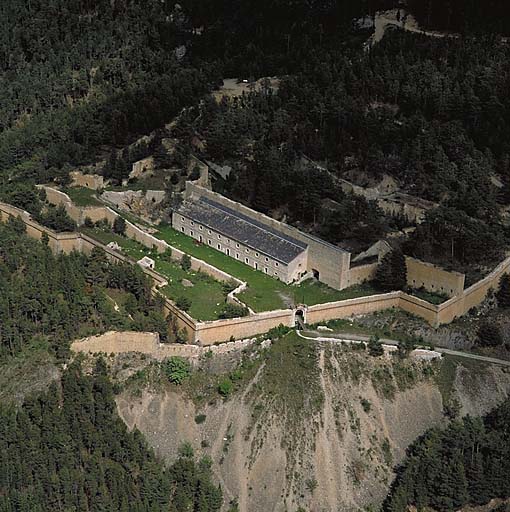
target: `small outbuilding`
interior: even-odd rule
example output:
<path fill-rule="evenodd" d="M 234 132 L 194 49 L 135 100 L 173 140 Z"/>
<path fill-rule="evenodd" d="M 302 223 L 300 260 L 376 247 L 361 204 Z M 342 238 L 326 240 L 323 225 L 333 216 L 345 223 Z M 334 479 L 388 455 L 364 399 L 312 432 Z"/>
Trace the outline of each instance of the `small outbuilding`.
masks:
<path fill-rule="evenodd" d="M 108 242 L 107 247 L 110 249 L 117 251 L 121 251 L 121 247 L 120 246 L 117 242 L 113 241 L 109 243 Z"/>
<path fill-rule="evenodd" d="M 155 265 L 155 261 L 152 259 L 146 256 L 145 256 L 137 262 L 142 268 L 154 269 Z"/>

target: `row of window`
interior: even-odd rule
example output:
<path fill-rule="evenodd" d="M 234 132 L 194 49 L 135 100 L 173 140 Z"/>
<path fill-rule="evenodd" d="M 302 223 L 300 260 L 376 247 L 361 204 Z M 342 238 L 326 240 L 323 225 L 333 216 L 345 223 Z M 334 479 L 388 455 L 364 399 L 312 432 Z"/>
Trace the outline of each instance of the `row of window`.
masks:
<path fill-rule="evenodd" d="M 189 230 L 189 235 L 194 238 L 194 234 L 193 230 Z M 245 252 L 250 255 L 250 249 L 246 247 Z M 183 225 L 180 230 L 185 234 L 185 227 Z M 254 252 L 256 258 L 260 256 L 259 252 Z M 236 248 L 240 248 L 240 243 L 235 243 Z M 226 239 L 226 243 L 228 244 L 232 241 L 230 239 Z M 217 236 L 220 241 L 223 237 L 219 234 Z M 203 240 L 201 234 L 199 237 L 200 242 L 204 241 Z M 265 262 L 269 262 L 269 258 L 265 256 Z M 208 245 L 212 245 L 212 242 L 209 238 Z M 278 267 L 280 263 L 274 262 L 275 266 Z M 190 221 L 190 225 L 194 226 L 194 222 Z M 211 230 L 207 230 L 208 234 L 212 234 Z M 204 228 L 200 224 L 199 229 L 201 230 Z M 218 250 L 220 250 L 220 244 L 217 245 Z M 181 217 L 182 220 L 185 221 L 185 217 Z"/>
<path fill-rule="evenodd" d="M 231 257 L 230 248 L 225 248 L 224 252 L 220 242 L 216 245 L 216 249 L 224 253 Z M 235 259 L 240 260 L 241 257 L 239 252 L 235 252 Z M 245 257 L 245 262 L 247 265 L 251 265 L 250 259 L 247 257 Z M 269 267 L 264 267 L 264 273 L 269 274 L 271 270 L 267 268 Z M 212 239 L 208 239 L 207 244 L 212 247 L 213 245 Z M 256 269 L 258 269 L 258 263 L 254 261 L 252 266 Z M 194 237 L 194 230 L 189 230 L 189 236 Z M 203 236 L 199 234 L 198 239 L 201 242 L 203 242 Z M 186 234 L 185 226 L 181 226 L 181 231 Z M 274 264 L 277 268 L 279 266 L 279 262 L 274 262 Z M 273 275 L 278 277 L 278 272 L 275 271 Z M 269 258 L 265 257 L 265 261 L 268 262 Z M 259 256 L 258 251 L 254 255 Z M 249 249 L 246 249 L 246 252 L 249 253 Z M 240 244 L 235 244 L 238 246 Z"/>

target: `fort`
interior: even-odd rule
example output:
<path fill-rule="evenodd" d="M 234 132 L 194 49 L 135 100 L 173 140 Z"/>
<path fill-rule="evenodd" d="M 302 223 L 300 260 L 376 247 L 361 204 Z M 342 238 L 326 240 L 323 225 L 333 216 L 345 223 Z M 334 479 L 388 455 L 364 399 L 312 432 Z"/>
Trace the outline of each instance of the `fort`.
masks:
<path fill-rule="evenodd" d="M 407 258 L 408 282 L 431 291 L 442 292 L 450 298 L 438 306 L 401 291 L 397 291 L 307 306 L 303 304 L 296 307 L 256 313 L 252 312 L 246 317 L 205 321 L 197 321 L 166 298 L 164 302 L 165 313 L 174 317 L 179 328 L 186 330 L 190 345 L 207 346 L 234 339 L 244 339 L 262 334 L 280 325 L 293 327 L 298 319 L 310 324 L 315 324 L 333 319 L 347 318 L 392 308 L 398 308 L 424 319 L 433 326 L 448 323 L 482 303 L 491 289 L 496 289 L 502 276 L 510 271 L 510 258 L 506 258 L 488 276 L 464 290 L 464 275 L 454 272 L 450 272 L 411 258 Z M 68 253 L 74 250 L 90 253 L 95 246 L 101 248 L 112 261 L 123 261 L 136 264 L 135 260 L 81 232 L 71 233 L 56 233 L 34 221 L 28 213 L 5 203 L 0 203 L 1 220 L 5 221 L 10 217 L 19 217 L 25 223 L 28 236 L 40 239 L 46 232 L 51 251 Z M 283 228 L 289 236 L 308 241 L 308 257 L 316 250 L 317 255 L 308 260 L 318 267 L 320 274 L 333 284 L 348 286 L 349 281 L 361 282 L 370 277 L 378 263 L 350 268 L 350 253 L 331 252 L 338 261 L 335 269 L 329 268 L 329 260 L 320 253 L 322 246 L 313 239 L 289 226 Z M 78 207 L 61 191 L 46 187 L 48 201 L 54 204 L 62 204 L 70 216 L 80 225 L 86 217 L 98 220 L 107 219 L 111 224 L 120 214 L 105 206 Z M 169 253 L 174 260 L 180 260 L 185 253 L 130 222 L 126 220 L 126 236 L 159 253 Z M 206 273 L 221 281 L 233 281 L 238 287 L 229 294 L 227 300 L 236 303 L 240 302 L 236 295 L 246 287 L 246 283 L 204 261 L 190 256 L 192 268 Z M 159 289 L 167 284 L 165 278 L 156 271 L 146 266 L 142 269 L 154 282 L 153 293 L 159 293 Z M 217 198 L 217 194 L 190 183 L 188 193 L 198 193 L 200 197 Z M 271 226 L 274 221 L 259 214 L 258 220 Z M 221 204 L 230 205 L 231 201 L 220 196 Z M 238 211 L 244 211 L 245 206 L 237 205 Z M 336 272 L 342 270 L 340 278 Z"/>

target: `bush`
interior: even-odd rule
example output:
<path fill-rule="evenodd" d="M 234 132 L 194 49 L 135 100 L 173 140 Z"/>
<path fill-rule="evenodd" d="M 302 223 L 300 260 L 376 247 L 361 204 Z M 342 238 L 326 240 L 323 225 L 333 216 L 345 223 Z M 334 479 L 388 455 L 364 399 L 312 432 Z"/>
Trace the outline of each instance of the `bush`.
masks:
<path fill-rule="evenodd" d="M 88 228 L 93 228 L 94 226 L 94 224 L 91 218 L 87 216 L 84 220 L 84 226 Z"/>
<path fill-rule="evenodd" d="M 120 235 L 124 235 L 126 230 L 126 221 L 121 217 L 119 216 L 115 218 L 113 225 L 113 232 Z"/>
<path fill-rule="evenodd" d="M 499 288 L 496 294 L 497 301 L 500 308 L 510 308 L 510 275 L 505 274 L 500 281 Z"/>
<path fill-rule="evenodd" d="M 493 322 L 488 321 L 484 321 L 480 326 L 478 332 L 478 341 L 479 345 L 489 347 L 493 347 L 498 346 L 503 344 L 503 340 L 502 336 L 501 331 L 498 324 Z"/>
<path fill-rule="evenodd" d="M 180 357 L 171 357 L 163 361 L 161 365 L 164 373 L 170 382 L 180 385 L 190 376 L 191 367 L 188 361 Z"/>
<path fill-rule="evenodd" d="M 231 280 L 230 280 L 222 283 L 222 290 L 225 295 L 227 295 L 238 287 L 235 281 Z"/>
<path fill-rule="evenodd" d="M 364 398 L 363 397 L 360 402 L 363 409 L 365 413 L 369 413 L 371 409 L 371 402 L 368 400 Z"/>
<path fill-rule="evenodd" d="M 376 334 L 376 336 L 371 336 L 367 345 L 368 351 L 371 356 L 376 357 L 382 356 L 384 354 L 384 350 L 379 338 Z"/>
<path fill-rule="evenodd" d="M 223 397 L 227 397 L 232 393 L 233 389 L 233 384 L 230 378 L 225 378 L 227 379 L 222 380 L 219 385 L 218 387 L 218 391 Z"/>
<path fill-rule="evenodd" d="M 176 302 L 176 306 L 181 310 L 187 312 L 191 307 L 192 303 L 190 299 L 186 297 L 182 296 L 177 298 Z"/>
<path fill-rule="evenodd" d="M 191 258 L 188 254 L 184 253 L 181 259 L 181 268 L 186 272 L 190 270 L 192 262 L 191 263 Z"/>
<path fill-rule="evenodd" d="M 222 309 L 219 314 L 218 317 L 221 319 L 235 318 L 247 316 L 248 314 L 248 310 L 246 307 L 238 305 L 227 303 Z"/>
<path fill-rule="evenodd" d="M 206 419 L 206 415 L 204 414 L 200 414 L 195 416 L 195 422 L 196 424 L 200 424 L 204 423 Z"/>

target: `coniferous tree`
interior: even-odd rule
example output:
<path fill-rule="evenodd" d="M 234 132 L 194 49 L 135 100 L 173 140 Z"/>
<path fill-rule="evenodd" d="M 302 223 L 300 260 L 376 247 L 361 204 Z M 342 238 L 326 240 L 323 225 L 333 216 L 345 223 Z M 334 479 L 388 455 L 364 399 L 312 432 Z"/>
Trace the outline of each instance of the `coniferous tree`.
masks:
<path fill-rule="evenodd" d="M 377 268 L 376 274 L 374 279 L 374 283 L 381 291 L 391 291 L 404 289 L 407 285 L 407 269 L 405 257 L 401 250 L 397 249 L 394 249 L 383 257 L 382 261 Z"/>
<path fill-rule="evenodd" d="M 502 308 L 510 308 L 510 275 L 506 274 L 501 277 L 498 292 L 497 290 L 496 297 L 498 302 L 498 306 Z"/>

